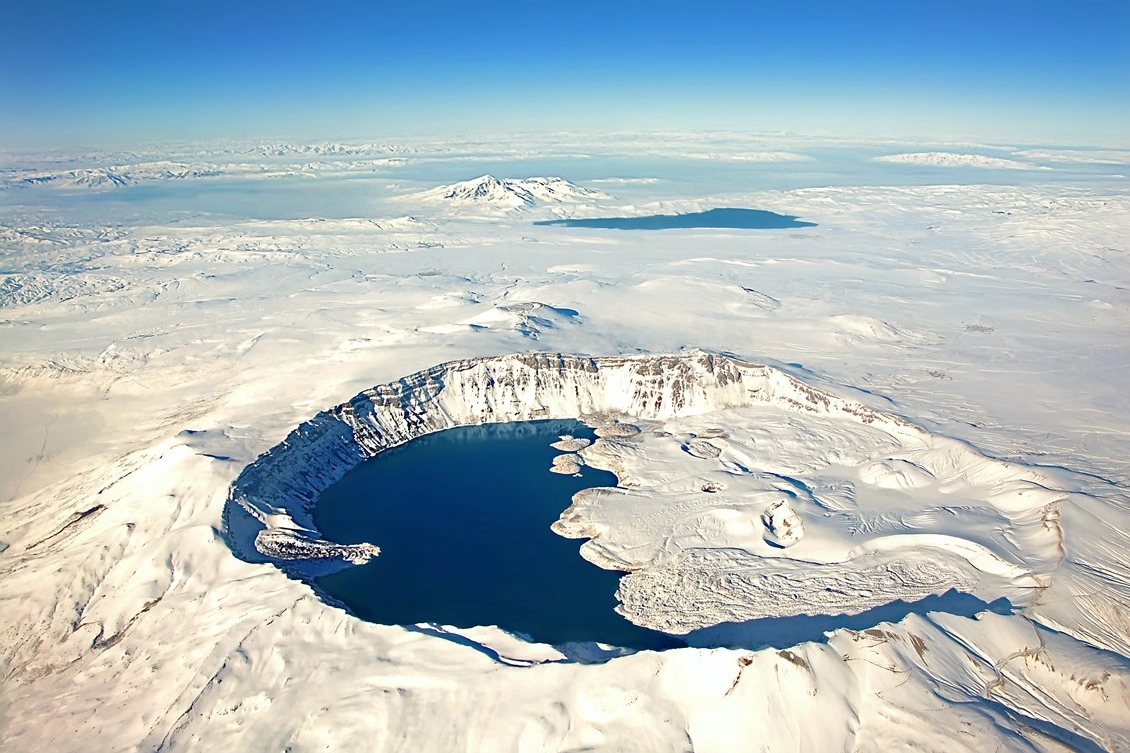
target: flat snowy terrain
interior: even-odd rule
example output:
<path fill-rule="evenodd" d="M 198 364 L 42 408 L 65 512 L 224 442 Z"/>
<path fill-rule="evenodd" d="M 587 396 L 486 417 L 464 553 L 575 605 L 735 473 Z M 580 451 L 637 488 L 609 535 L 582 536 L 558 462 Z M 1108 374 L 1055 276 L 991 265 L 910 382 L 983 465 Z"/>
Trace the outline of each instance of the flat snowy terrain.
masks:
<path fill-rule="evenodd" d="M 515 139 L 482 143 L 181 145 L 102 153 L 5 154 L 0 176 L 0 746 L 5 751 L 617 750 L 932 751 L 1130 751 L 1130 185 L 1130 151 L 762 139 L 737 135 L 668 134 L 654 137 Z M 602 645 L 540 646 L 493 627 L 371 625 L 324 601 L 298 574 L 368 559 L 384 542 L 343 549 L 321 541 L 308 516 L 311 496 L 378 450 L 451 425 L 582 416 L 600 437 L 585 448 L 564 441 L 558 470 L 587 464 L 615 471 L 620 486 L 579 492 L 554 526 L 594 565 L 621 570 L 620 611 L 635 623 L 681 636 L 690 648 L 633 653 Z M 717 207 L 767 210 L 815 225 L 790 229 L 611 230 L 534 224 L 538 220 L 700 213 Z"/>

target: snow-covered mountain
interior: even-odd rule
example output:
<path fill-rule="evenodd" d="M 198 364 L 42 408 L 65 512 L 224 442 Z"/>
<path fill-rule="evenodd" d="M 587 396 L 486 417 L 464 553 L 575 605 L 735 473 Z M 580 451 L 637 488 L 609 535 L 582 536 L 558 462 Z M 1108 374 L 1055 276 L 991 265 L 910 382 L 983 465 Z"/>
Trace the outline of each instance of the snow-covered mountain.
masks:
<path fill-rule="evenodd" d="M 458 206 L 471 206 L 493 209 L 510 210 L 521 209 L 547 203 L 580 203 L 610 198 L 602 192 L 586 188 L 559 177 L 533 177 L 522 179 L 501 179 L 488 174 L 469 180 L 441 186 L 411 195 L 405 198 L 430 204 Z"/>
<path fill-rule="evenodd" d="M 1046 169 L 1030 163 L 1015 160 L 976 154 L 970 154 L 946 152 L 916 152 L 887 155 L 874 158 L 875 162 L 881 162 L 938 167 L 950 167 L 1000 169 Z"/>
<path fill-rule="evenodd" d="M 68 189 L 111 189 L 149 182 L 224 177 L 267 179 L 271 178 L 300 176 L 309 177 L 318 174 L 368 173 L 403 162 L 402 158 L 392 157 L 354 159 L 352 154 L 332 150 L 320 151 L 312 148 L 309 152 L 278 152 L 283 157 L 303 156 L 303 161 L 213 162 L 200 161 L 186 162 L 165 160 L 119 163 L 81 167 L 57 167 L 53 169 L 21 169 L 6 171 L 0 175 L 0 190 L 38 186 Z"/>
<path fill-rule="evenodd" d="M 154 161 L 134 164 L 49 171 L 23 171 L 8 175 L 0 184 L 0 188 L 11 188 L 24 186 L 47 185 L 64 188 L 92 188 L 97 189 L 127 186 L 144 181 L 214 177 L 222 171 L 215 165 L 197 165 L 168 161 Z"/>

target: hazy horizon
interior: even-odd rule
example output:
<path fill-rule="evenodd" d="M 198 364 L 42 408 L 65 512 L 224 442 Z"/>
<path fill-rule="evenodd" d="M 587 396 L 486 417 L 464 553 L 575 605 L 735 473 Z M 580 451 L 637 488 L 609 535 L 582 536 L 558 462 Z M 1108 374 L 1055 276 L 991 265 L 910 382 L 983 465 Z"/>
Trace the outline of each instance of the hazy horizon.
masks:
<path fill-rule="evenodd" d="M 736 8 L 730 3 L 574 4 L 567 8 L 507 8 L 443 1 L 408 5 L 278 2 L 268 11 L 242 3 L 146 4 L 132 0 L 94 5 L 55 0 L 8 10 L 9 39 L 0 55 L 0 144 L 9 147 L 178 140 L 394 138 L 507 132 L 704 130 L 715 131 L 825 133 L 864 138 L 909 138 L 1106 146 L 1126 145 L 1130 110 L 1130 54 L 1122 36 L 1130 24 L 1130 6 L 1112 1 L 1077 4 L 998 2 L 989 7 L 964 0 L 941 7 L 910 7 L 893 2 Z"/>

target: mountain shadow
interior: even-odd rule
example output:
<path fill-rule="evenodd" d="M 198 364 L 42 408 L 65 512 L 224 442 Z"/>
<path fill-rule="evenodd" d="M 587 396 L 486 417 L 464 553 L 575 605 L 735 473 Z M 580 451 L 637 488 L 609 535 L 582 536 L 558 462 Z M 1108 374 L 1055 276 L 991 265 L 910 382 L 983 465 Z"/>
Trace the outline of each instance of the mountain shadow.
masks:
<path fill-rule="evenodd" d="M 942 612 L 972 618 L 985 610 L 1006 616 L 1013 613 L 1013 604 L 1003 597 L 991 602 L 986 602 L 970 594 L 951 589 L 942 594 L 929 596 L 914 602 L 896 600 L 854 615 L 803 615 L 754 619 L 742 622 L 727 622 L 696 630 L 683 636 L 691 647 L 722 647 L 752 649 L 771 648 L 785 648 L 807 641 L 823 642 L 827 639 L 825 634 L 838 629 L 866 630 L 882 622 L 896 623 L 912 613 L 925 615 L 929 612 Z"/>

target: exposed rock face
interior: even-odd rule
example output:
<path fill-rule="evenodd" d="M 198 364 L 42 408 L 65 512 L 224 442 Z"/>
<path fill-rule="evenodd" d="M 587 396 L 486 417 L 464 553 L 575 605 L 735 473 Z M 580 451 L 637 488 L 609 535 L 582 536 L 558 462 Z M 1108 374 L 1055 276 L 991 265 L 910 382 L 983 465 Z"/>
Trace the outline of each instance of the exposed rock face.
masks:
<path fill-rule="evenodd" d="M 309 560 L 363 562 L 377 552 L 371 544 L 344 546 L 321 540 L 312 523 L 311 510 L 320 493 L 359 463 L 383 451 L 426 434 L 458 426 L 558 418 L 578 418 L 600 414 L 647 419 L 665 419 L 754 404 L 773 404 L 799 413 L 845 415 L 860 422 L 881 424 L 887 431 L 920 433 L 916 426 L 803 383 L 775 369 L 697 350 L 678 355 L 591 358 L 560 354 L 522 354 L 449 362 L 371 389 L 299 426 L 282 442 L 246 468 L 233 485 L 225 511 L 225 533 L 233 550 L 246 560 L 288 562 L 293 566 Z"/>
<path fill-rule="evenodd" d="M 583 460 L 580 455 L 570 453 L 557 456 L 553 459 L 552 465 L 550 469 L 551 472 L 566 475 L 571 475 L 579 473 L 583 464 Z"/>
<path fill-rule="evenodd" d="M 804 529 L 802 520 L 792 508 L 787 500 L 781 500 L 768 506 L 762 514 L 761 519 L 765 529 L 764 538 L 770 543 L 783 548 L 789 547 L 797 543 L 803 538 Z"/>

